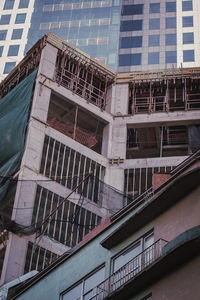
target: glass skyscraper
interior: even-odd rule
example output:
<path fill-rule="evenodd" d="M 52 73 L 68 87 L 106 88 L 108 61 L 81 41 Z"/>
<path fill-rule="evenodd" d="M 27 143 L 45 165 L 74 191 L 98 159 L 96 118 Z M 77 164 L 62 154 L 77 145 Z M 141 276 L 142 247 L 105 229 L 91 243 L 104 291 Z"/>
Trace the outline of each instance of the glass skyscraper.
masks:
<path fill-rule="evenodd" d="M 0 62 L 1 66 L 0 73 L 0 79 L 7 75 L 11 70 L 23 57 L 36 41 L 49 31 L 51 31 L 65 40 L 69 41 L 77 47 L 106 65 L 119 72 L 146 71 L 160 69 L 182 67 L 192 67 L 200 65 L 200 37 L 199 33 L 200 23 L 199 15 L 200 11 L 199 0 L 87 0 L 2 0 L 0 3 Z"/>
<path fill-rule="evenodd" d="M 64 39 L 70 42 L 80 49 L 113 69 L 117 69 L 117 58 L 119 35 L 120 20 L 121 4 L 120 0 L 89 1 L 77 0 L 68 1 L 64 0 L 44 0 L 46 1 L 35 0 L 34 6 L 34 10 L 32 15 L 30 28 L 28 34 L 28 41 L 26 49 L 27 50 L 40 38 L 49 31 L 54 33 Z"/>

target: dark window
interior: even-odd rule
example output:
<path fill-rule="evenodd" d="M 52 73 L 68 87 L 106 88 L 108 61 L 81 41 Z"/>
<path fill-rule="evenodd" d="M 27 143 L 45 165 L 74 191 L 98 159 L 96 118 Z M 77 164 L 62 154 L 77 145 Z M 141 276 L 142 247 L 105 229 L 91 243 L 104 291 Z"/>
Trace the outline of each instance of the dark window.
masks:
<path fill-rule="evenodd" d="M 177 43 L 177 38 L 176 34 L 166 34 L 165 37 L 165 44 L 166 46 L 171 45 L 176 45 Z"/>
<path fill-rule="evenodd" d="M 148 53 L 148 64 L 159 64 L 159 54 L 161 53 L 157 52 L 150 52 L 152 53 Z"/>
<path fill-rule="evenodd" d="M 10 23 L 10 19 L 11 15 L 10 14 L 8 15 L 2 15 L 0 21 L 0 25 L 6 25 Z"/>
<path fill-rule="evenodd" d="M 136 53 L 138 54 L 123 54 L 119 55 L 119 66 L 128 66 L 137 65 L 141 65 L 141 53 Z"/>
<path fill-rule="evenodd" d="M 143 24 L 143 20 L 132 20 L 128 21 L 122 21 L 121 24 L 121 29 L 119 30 L 124 31 L 135 31 L 142 30 Z"/>
<path fill-rule="evenodd" d="M 160 29 L 160 19 L 158 18 L 154 18 L 156 19 L 149 19 L 149 29 L 152 30 L 156 29 Z"/>
<path fill-rule="evenodd" d="M 166 12 L 176 12 L 176 2 L 166 2 Z"/>
<path fill-rule="evenodd" d="M 137 48 L 142 47 L 142 36 L 136 36 L 134 37 L 127 37 L 121 38 L 121 46 L 119 47 L 124 48 Z"/>
<path fill-rule="evenodd" d="M 29 0 L 20 0 L 19 7 L 17 8 L 28 8 L 29 2 Z"/>
<path fill-rule="evenodd" d="M 182 18 L 183 22 L 183 27 L 193 27 L 193 17 L 191 16 L 186 16 Z"/>
<path fill-rule="evenodd" d="M 176 28 L 176 17 L 169 17 L 167 18 L 166 19 L 166 26 L 167 30 L 169 28 Z"/>
<path fill-rule="evenodd" d="M 183 62 L 194 62 L 194 50 L 183 50 Z"/>
<path fill-rule="evenodd" d="M 176 63 L 177 61 L 177 51 L 166 51 L 165 62 L 168 63 Z"/>
<path fill-rule="evenodd" d="M 3 46 L 0 46 L 0 58 L 2 56 L 3 50 Z"/>
<path fill-rule="evenodd" d="M 136 15 L 143 14 L 143 6 L 145 5 L 141 4 L 138 4 L 134 5 L 127 5 L 123 6 L 122 11 L 122 15 Z"/>
<path fill-rule="evenodd" d="M 15 66 L 16 64 L 16 62 L 6 62 L 5 65 L 3 74 L 7 74 L 10 73 Z"/>
<path fill-rule="evenodd" d="M 23 29 L 14 29 L 12 33 L 12 38 L 10 39 L 14 40 L 17 39 L 21 39 L 22 35 Z"/>
<path fill-rule="evenodd" d="M 3 7 L 4 10 L 13 9 L 14 3 L 15 0 L 6 0 L 4 4 L 4 9 Z"/>
<path fill-rule="evenodd" d="M 183 44 L 193 44 L 194 42 L 194 33 L 192 32 L 188 32 L 190 33 L 183 33 Z"/>
<path fill-rule="evenodd" d="M 10 45 L 9 48 L 8 52 L 8 56 L 17 56 L 19 51 L 19 45 Z"/>
<path fill-rule="evenodd" d="M 182 1 L 182 11 L 192 11 L 193 10 L 193 6 L 192 1 Z"/>
<path fill-rule="evenodd" d="M 0 40 L 6 40 L 7 32 L 7 30 L 0 30 Z"/>
<path fill-rule="evenodd" d="M 160 3 L 151 3 L 149 9 L 149 13 L 160 13 Z"/>
<path fill-rule="evenodd" d="M 149 35 L 149 39 L 148 44 L 149 47 L 156 46 L 160 46 L 160 35 Z"/>
<path fill-rule="evenodd" d="M 25 13 L 20 13 L 22 14 L 17 14 L 16 17 L 15 24 L 20 24 L 25 23 L 26 15 Z"/>

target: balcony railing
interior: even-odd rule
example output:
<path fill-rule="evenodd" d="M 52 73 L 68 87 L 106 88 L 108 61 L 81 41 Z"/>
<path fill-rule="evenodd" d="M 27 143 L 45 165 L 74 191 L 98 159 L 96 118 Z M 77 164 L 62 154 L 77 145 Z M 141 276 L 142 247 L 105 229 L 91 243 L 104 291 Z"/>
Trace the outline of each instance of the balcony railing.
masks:
<path fill-rule="evenodd" d="M 101 300 L 106 299 L 109 295 L 113 293 L 123 286 L 143 271 L 153 264 L 156 260 L 160 258 L 162 254 L 162 249 L 166 244 L 168 242 L 162 239 L 160 239 L 157 241 L 138 255 L 115 272 L 108 278 L 93 289 L 93 291 L 90 291 L 90 295 L 94 295 L 92 297 L 86 299 L 93 300 Z"/>
<path fill-rule="evenodd" d="M 132 103 L 132 114 L 148 113 L 163 112 L 170 112 L 182 110 L 195 110 L 200 109 L 200 94 L 187 94 L 187 99 L 183 101 L 182 97 L 175 100 L 173 99 L 166 100 L 166 96 L 158 96 L 150 98 L 150 97 L 139 98 L 135 98 L 134 101 L 134 106 Z"/>

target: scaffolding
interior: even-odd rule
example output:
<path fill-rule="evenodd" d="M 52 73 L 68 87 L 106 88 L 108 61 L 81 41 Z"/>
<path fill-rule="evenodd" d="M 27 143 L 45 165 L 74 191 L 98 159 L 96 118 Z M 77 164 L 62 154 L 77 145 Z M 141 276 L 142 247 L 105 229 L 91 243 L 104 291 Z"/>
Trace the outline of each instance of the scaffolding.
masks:
<path fill-rule="evenodd" d="M 173 69 L 171 70 L 165 70 L 157 72 L 137 73 L 132 74 L 132 78 L 129 81 L 129 114 L 151 113 L 162 112 L 170 112 L 184 110 L 195 110 L 200 109 L 200 69 Z"/>

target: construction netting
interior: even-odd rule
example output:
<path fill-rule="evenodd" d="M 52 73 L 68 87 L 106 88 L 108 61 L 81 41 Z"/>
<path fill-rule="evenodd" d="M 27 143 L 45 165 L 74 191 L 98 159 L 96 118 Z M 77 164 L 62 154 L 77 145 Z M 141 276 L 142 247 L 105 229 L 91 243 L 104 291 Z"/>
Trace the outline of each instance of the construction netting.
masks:
<path fill-rule="evenodd" d="M 31 235 L 36 232 L 38 235 L 43 234 L 67 246 L 72 247 L 82 240 L 84 236 L 99 224 L 105 218 L 112 215 L 118 211 L 133 200 L 131 196 L 127 195 L 96 179 L 95 180 L 93 174 L 84 181 L 83 178 L 74 178 L 74 182 L 80 181 L 80 185 L 76 190 L 76 183 L 73 188 L 74 192 L 70 195 L 72 191 L 66 188 L 66 191 L 63 195 L 63 188 L 59 192 L 55 186 L 56 182 L 48 179 L 44 180 L 24 180 L 10 179 L 8 188 L 1 202 L 0 211 L 0 229 L 9 231 L 23 235 Z M 97 202 L 89 200 L 88 195 L 93 189 L 93 183 L 98 181 L 99 186 L 99 190 Z M 29 224 L 27 227 L 21 224 L 20 220 L 16 223 L 10 219 L 13 211 L 18 213 L 19 219 L 22 215 L 22 222 Z M 18 196 L 20 193 L 20 201 L 17 207 L 13 206 L 16 195 L 16 189 L 18 189 Z M 24 202 L 28 203 L 24 208 L 23 204 Z"/>
<path fill-rule="evenodd" d="M 35 70 L 27 77 L 14 88 L 5 96 L 0 100 L 0 201 L 2 200 L 9 185 L 10 177 L 14 175 L 17 171 L 19 167 L 23 153 L 24 149 L 24 144 L 30 105 L 32 94 L 33 87 L 37 70 Z"/>
<path fill-rule="evenodd" d="M 188 128 L 188 139 L 189 149 L 190 153 L 194 153 L 198 150 L 200 149 L 200 125 L 189 125 Z"/>

